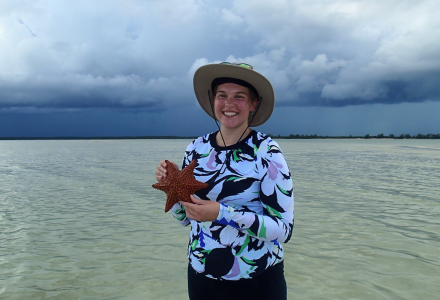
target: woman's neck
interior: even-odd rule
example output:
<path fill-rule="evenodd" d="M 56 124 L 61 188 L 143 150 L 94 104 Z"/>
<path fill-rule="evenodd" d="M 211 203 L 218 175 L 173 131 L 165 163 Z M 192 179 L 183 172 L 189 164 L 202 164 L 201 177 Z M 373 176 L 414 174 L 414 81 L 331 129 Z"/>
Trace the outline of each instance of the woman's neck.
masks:
<path fill-rule="evenodd" d="M 242 132 L 245 130 L 229 130 L 226 128 L 221 128 L 221 133 L 223 134 L 220 134 L 220 132 L 217 133 L 216 138 L 217 145 L 222 146 L 220 147 L 227 146 L 231 146 L 235 144 L 240 141 L 247 137 L 252 130 L 251 128 L 247 128 L 245 133 Z M 222 138 L 223 135 L 223 140 Z M 224 138 L 224 143 L 223 141 Z M 225 143 L 226 145 L 223 144 Z"/>

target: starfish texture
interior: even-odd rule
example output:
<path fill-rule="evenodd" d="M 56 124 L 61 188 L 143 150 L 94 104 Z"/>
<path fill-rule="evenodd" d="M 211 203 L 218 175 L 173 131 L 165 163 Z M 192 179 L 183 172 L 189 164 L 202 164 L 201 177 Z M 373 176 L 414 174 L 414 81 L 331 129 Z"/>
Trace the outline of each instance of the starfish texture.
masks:
<path fill-rule="evenodd" d="M 176 166 L 165 159 L 166 165 L 167 177 L 163 179 L 157 183 L 152 185 L 153 188 L 163 191 L 167 194 L 167 198 L 165 208 L 165 212 L 168 212 L 174 204 L 178 203 L 178 201 L 183 201 L 192 203 L 190 196 L 194 194 L 198 190 L 208 187 L 209 184 L 198 181 L 194 178 L 193 173 L 197 163 L 196 160 L 194 160 L 182 170 L 178 170 Z"/>

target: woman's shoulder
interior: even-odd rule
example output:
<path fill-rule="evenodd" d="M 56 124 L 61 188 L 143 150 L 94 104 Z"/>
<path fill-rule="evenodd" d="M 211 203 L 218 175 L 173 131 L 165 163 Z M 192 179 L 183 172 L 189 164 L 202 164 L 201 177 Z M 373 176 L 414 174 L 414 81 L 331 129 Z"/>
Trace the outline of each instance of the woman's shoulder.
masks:
<path fill-rule="evenodd" d="M 253 142 L 257 147 L 261 147 L 263 145 L 278 145 L 276 141 L 275 141 L 268 135 L 264 133 L 256 131 L 253 137 L 252 143 Z"/>
<path fill-rule="evenodd" d="M 264 133 L 257 131 L 255 131 L 255 135 L 258 139 L 262 141 L 266 140 L 270 140 L 271 138 L 270 136 Z"/>
<path fill-rule="evenodd" d="M 253 140 L 253 142 L 257 149 L 261 151 L 261 153 L 267 153 L 271 154 L 276 153 L 282 153 L 280 148 L 277 142 L 274 140 L 268 135 L 261 132 L 256 132 L 255 137 Z"/>

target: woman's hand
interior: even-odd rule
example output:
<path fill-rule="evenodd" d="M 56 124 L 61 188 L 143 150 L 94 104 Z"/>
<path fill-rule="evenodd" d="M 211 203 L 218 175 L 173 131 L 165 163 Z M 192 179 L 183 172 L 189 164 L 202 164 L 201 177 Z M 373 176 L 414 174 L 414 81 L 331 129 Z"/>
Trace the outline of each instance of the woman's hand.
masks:
<path fill-rule="evenodd" d="M 191 195 L 191 199 L 194 203 L 179 201 L 180 204 L 184 207 L 187 217 L 194 220 L 201 222 L 210 221 L 215 221 L 219 213 L 220 208 L 220 204 L 217 202 L 208 200 L 204 200 L 198 199 Z"/>
<path fill-rule="evenodd" d="M 166 178 L 167 174 L 166 165 L 165 160 L 161 160 L 157 167 L 156 172 L 156 180 L 159 181 L 165 178 Z M 178 169 L 177 165 L 173 162 L 170 162 L 174 164 L 177 169 Z"/>

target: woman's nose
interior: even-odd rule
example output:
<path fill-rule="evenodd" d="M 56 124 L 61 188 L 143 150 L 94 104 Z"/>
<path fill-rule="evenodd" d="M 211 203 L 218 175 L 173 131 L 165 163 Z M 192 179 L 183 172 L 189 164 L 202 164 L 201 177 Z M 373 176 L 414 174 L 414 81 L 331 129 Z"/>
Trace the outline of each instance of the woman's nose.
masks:
<path fill-rule="evenodd" d="M 225 99 L 225 103 L 229 103 L 227 104 L 231 103 L 235 103 L 235 101 L 233 97 L 228 97 Z"/>

